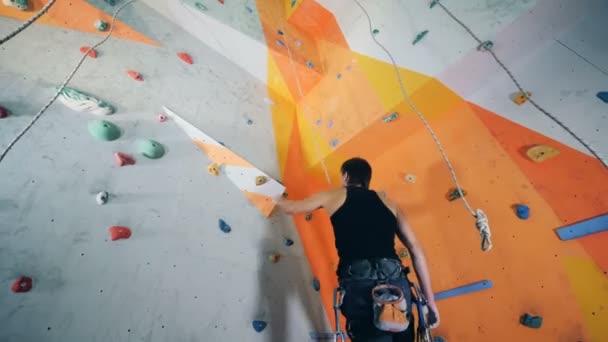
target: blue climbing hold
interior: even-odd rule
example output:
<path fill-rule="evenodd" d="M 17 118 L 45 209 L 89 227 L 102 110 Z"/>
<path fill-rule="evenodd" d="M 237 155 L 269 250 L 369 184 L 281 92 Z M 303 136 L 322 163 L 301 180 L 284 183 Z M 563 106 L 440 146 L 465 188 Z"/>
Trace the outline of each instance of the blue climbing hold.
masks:
<path fill-rule="evenodd" d="M 433 338 L 433 342 L 446 342 L 448 341 L 444 338 L 439 336 L 434 336 Z"/>
<path fill-rule="evenodd" d="M 320 287 L 321 287 L 320 281 L 316 278 L 314 278 L 312 283 L 313 285 L 313 287 L 317 292 L 320 291 Z"/>
<path fill-rule="evenodd" d="M 341 79 L 342 75 L 343 74 L 339 73 L 337 75 L 337 79 Z"/>
<path fill-rule="evenodd" d="M 317 126 L 321 125 L 322 121 L 321 119 L 317 119 L 316 124 Z"/>
<path fill-rule="evenodd" d="M 529 218 L 530 210 L 531 209 L 527 206 L 522 204 L 516 204 L 515 207 L 517 217 L 524 220 Z"/>
<path fill-rule="evenodd" d="M 252 323 L 253 329 L 257 332 L 262 332 L 267 326 L 267 322 L 259 320 L 254 320 Z"/>
<path fill-rule="evenodd" d="M 314 65 L 311 61 L 307 61 L 306 64 L 308 68 L 313 68 L 314 66 Z"/>
<path fill-rule="evenodd" d="M 608 103 L 608 91 L 597 92 L 597 97 L 601 100 L 606 103 Z"/>
<path fill-rule="evenodd" d="M 542 326 L 543 318 L 539 316 L 534 316 L 527 313 L 525 313 L 520 319 L 520 323 L 525 326 L 531 328 L 538 329 Z"/>
<path fill-rule="evenodd" d="M 327 127 L 330 128 L 333 126 L 333 120 L 329 120 L 327 124 Z"/>
<path fill-rule="evenodd" d="M 485 280 L 466 285 L 448 290 L 437 293 L 435 293 L 435 300 L 440 300 L 452 297 L 463 295 L 470 293 L 475 292 L 486 289 L 489 289 L 493 287 L 493 283 L 489 280 Z"/>
<path fill-rule="evenodd" d="M 253 13 L 253 9 L 250 7 L 246 5 L 245 7 L 249 13 Z"/>
<path fill-rule="evenodd" d="M 285 46 L 284 42 L 278 39 L 277 38 L 276 42 L 279 46 L 284 47 L 285 47 Z"/>
<path fill-rule="evenodd" d="M 331 145 L 332 147 L 336 147 L 339 143 L 338 139 L 335 139 L 331 141 Z"/>
<path fill-rule="evenodd" d="M 225 143 L 224 143 L 221 141 L 219 141 L 219 144 L 225 147 L 226 146 Z"/>
<path fill-rule="evenodd" d="M 291 6 L 292 8 L 296 5 L 297 1 L 298 0 L 292 0 L 291 2 Z"/>
<path fill-rule="evenodd" d="M 219 219 L 218 223 L 219 225 L 220 230 L 224 232 L 224 233 L 228 233 L 231 232 L 231 228 L 223 219 Z"/>
<path fill-rule="evenodd" d="M 288 238 L 285 238 L 284 240 L 284 244 L 289 247 L 290 245 L 291 247 L 294 243 L 294 241 Z"/>
<path fill-rule="evenodd" d="M 247 120 L 247 125 L 252 125 L 253 123 L 254 122 L 250 119 Z"/>

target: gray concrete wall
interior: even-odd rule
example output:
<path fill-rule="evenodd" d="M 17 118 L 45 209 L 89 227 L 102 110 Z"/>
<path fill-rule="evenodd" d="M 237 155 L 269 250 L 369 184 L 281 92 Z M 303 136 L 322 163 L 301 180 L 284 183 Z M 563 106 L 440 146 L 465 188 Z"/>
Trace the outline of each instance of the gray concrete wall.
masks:
<path fill-rule="evenodd" d="M 227 179 L 207 174 L 208 159 L 171 121 L 161 124 L 155 118 L 165 105 L 269 174 L 279 177 L 270 113 L 263 100 L 268 88 L 145 5 L 135 4 L 120 15 L 127 23 L 161 43 L 161 48 L 112 38 L 99 49 L 99 59 L 86 61 L 70 85 L 106 100 L 117 108 L 116 114 L 105 118 L 120 126 L 124 135 L 115 142 L 98 142 L 87 133 L 87 123 L 98 117 L 70 110 L 57 101 L 0 163 L 0 341 L 304 341 L 311 330 L 324 330 L 325 316 L 310 282 L 312 278 L 291 220 L 281 216 L 265 219 Z M 92 45 L 99 36 L 36 24 L 0 48 L 0 104 L 11 109 L 13 116 L 0 121 L 0 146 L 5 147 L 53 94 L 54 89 L 77 63 L 81 45 Z M 113 164 L 113 152 L 120 151 L 136 154 L 139 139 L 154 139 L 164 144 L 168 152 L 162 159 L 152 160 L 136 155 L 137 165 L 120 168 Z M 20 274 L 34 278 L 34 289 L 28 294 L 12 294 L 10 285 Z M 134 231 L 130 240 L 109 241 L 108 226 L 126 225 Z M 20 23 L 13 19 L 0 18 L 0 32 L 8 32 Z M 261 334 L 250 327 L 253 319 L 267 320 L 270 326 Z M 96 205 L 95 194 L 104 190 L 112 194 L 106 206 Z M 189 67 L 174 55 L 186 49 L 196 61 Z M 136 69 L 146 79 L 141 84 L 126 76 L 125 69 Z M 229 235 L 218 230 L 217 219 L 224 218 L 234 229 Z M 284 254 L 278 265 L 267 262 L 269 252 Z M 281 241 L 286 236 L 296 240 L 295 246 L 285 247 Z"/>

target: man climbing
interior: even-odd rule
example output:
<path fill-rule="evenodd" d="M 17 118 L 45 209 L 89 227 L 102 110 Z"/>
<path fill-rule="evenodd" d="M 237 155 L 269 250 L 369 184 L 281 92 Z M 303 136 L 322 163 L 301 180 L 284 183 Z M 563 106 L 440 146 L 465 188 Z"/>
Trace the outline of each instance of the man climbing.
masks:
<path fill-rule="evenodd" d="M 342 188 L 317 193 L 303 200 L 276 199 L 277 206 L 289 214 L 304 213 L 323 208 L 329 214 L 334 232 L 336 248 L 340 259 L 337 272 L 340 286 L 345 290 L 341 310 L 347 321 L 347 330 L 353 342 L 405 342 L 414 341 L 414 324 L 412 320 L 411 293 L 407 276 L 409 269 L 402 266 L 401 262 L 395 251 L 394 242 L 396 234 L 409 251 L 420 286 L 427 301 L 429 325 L 433 328 L 439 326 L 439 314 L 434 298 L 425 256 L 401 209 L 394 203 L 369 189 L 372 173 L 371 167 L 366 160 L 359 158 L 352 158 L 343 163 L 341 168 L 342 180 Z M 383 310 L 374 310 L 373 288 L 376 293 L 377 285 L 394 285 L 401 290 L 407 309 L 400 319 L 406 322 L 400 325 L 401 329 L 380 329 L 386 326 L 382 320 L 386 319 L 388 311 L 384 310 L 384 315 L 377 313 Z M 395 322 L 388 322 L 393 327 Z"/>

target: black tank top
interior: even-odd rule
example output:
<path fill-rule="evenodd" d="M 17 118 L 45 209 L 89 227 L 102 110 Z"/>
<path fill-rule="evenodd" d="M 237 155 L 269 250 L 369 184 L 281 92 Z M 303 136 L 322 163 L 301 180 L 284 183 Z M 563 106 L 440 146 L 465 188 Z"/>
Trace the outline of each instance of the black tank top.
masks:
<path fill-rule="evenodd" d="M 344 203 L 331 217 L 335 238 L 335 242 L 340 261 L 340 266 L 347 265 L 351 262 L 358 259 L 387 258 L 399 260 L 394 247 L 395 236 L 398 226 L 397 219 L 390 209 L 386 206 L 375 191 L 358 187 L 347 187 L 347 196 Z"/>

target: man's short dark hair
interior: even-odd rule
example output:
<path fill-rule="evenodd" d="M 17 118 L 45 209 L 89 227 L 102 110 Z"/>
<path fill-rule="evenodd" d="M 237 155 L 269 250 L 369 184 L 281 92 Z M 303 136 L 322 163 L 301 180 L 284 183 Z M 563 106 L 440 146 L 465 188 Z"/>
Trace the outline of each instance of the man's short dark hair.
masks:
<path fill-rule="evenodd" d="M 341 169 L 342 174 L 346 173 L 348 177 L 347 181 L 347 185 L 360 186 L 365 188 L 369 188 L 370 183 L 372 174 L 372 170 L 370 164 L 364 159 L 356 157 L 357 158 L 352 158 L 346 161 L 342 164 Z"/>

